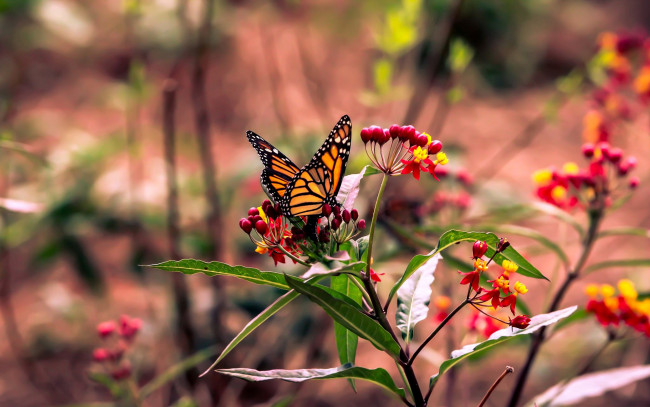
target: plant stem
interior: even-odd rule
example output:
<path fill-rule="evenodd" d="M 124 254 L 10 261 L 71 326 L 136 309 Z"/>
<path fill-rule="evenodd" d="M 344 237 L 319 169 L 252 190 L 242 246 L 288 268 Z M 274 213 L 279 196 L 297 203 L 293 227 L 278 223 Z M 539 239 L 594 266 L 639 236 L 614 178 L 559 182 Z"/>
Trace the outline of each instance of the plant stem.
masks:
<path fill-rule="evenodd" d="M 278 248 L 287 256 L 297 263 L 307 267 L 311 267 L 311 265 L 310 264 L 303 261 L 289 252 L 283 247 L 281 245 L 277 245 Z"/>
<path fill-rule="evenodd" d="M 366 276 L 369 280 L 370 276 L 370 270 L 371 266 L 374 237 L 376 224 L 379 211 L 379 207 L 388 181 L 388 177 L 384 172 L 374 208 L 370 226 L 369 235 L 369 241 L 368 245 L 367 254 Z"/>
<path fill-rule="evenodd" d="M 597 208 L 589 211 L 589 225 L 588 230 L 583 242 L 581 255 L 573 268 L 568 274 L 562 285 L 555 295 L 547 311 L 549 313 L 557 310 L 561 302 L 573 281 L 577 279 L 588 259 L 598 234 L 598 230 L 604 214 L 604 209 L 602 205 Z M 547 327 L 542 327 L 533 337 L 525 363 L 518 377 L 509 402 L 507 407 L 515 407 L 519 401 L 532 366 L 544 340 Z"/>
<path fill-rule="evenodd" d="M 347 278 L 355 285 L 356 285 L 362 294 L 363 297 L 368 304 L 371 304 L 372 301 L 369 295 L 364 287 L 354 276 L 348 275 L 347 274 Z"/>
<path fill-rule="evenodd" d="M 388 181 L 388 175 L 384 173 L 381 183 L 374 209 L 370 227 L 369 238 L 369 243 L 367 251 L 367 262 L 366 271 L 362 278 L 364 286 L 370 298 L 372 308 L 379 323 L 393 338 L 400 346 L 400 359 L 398 362 L 403 369 L 409 387 L 411 388 L 415 407 L 425 407 L 426 403 L 424 399 L 414 371 L 408 361 L 408 356 L 404 350 L 388 321 L 374 286 L 371 281 L 370 274 L 371 263 L 375 229 L 376 226 L 380 203 Z M 405 404 L 409 405 L 408 401 L 404 400 Z"/>
<path fill-rule="evenodd" d="M 500 376 L 492 385 L 481 401 L 478 405 L 477 407 L 483 407 L 494 390 L 498 385 L 504 378 L 508 374 L 513 372 L 514 370 L 511 366 L 507 366 L 503 373 Z"/>
<path fill-rule="evenodd" d="M 469 299 L 466 299 L 453 310 L 438 326 L 417 349 L 409 359 L 408 364 L 410 366 L 418 355 L 424 348 L 453 317 L 456 313 L 460 311 L 464 306 L 471 302 Z"/>

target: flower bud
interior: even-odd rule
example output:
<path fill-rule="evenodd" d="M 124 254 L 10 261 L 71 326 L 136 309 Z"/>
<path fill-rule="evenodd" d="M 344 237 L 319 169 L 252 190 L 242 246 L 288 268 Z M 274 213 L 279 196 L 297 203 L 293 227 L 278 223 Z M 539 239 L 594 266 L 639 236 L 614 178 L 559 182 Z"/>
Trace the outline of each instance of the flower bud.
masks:
<path fill-rule="evenodd" d="M 401 140 L 402 134 L 402 129 L 399 125 L 395 124 L 394 124 L 389 128 L 389 132 L 392 139 L 400 138 Z"/>
<path fill-rule="evenodd" d="M 427 136 L 423 134 L 419 133 L 416 140 L 416 144 L 421 147 L 425 147 L 427 144 L 429 140 Z"/>
<path fill-rule="evenodd" d="M 372 134 L 371 130 L 367 128 L 363 128 L 361 131 L 360 136 L 365 145 L 366 144 L 371 140 Z"/>
<path fill-rule="evenodd" d="M 497 247 L 497 252 L 500 253 L 502 252 L 510 246 L 510 245 L 509 241 L 505 238 L 501 238 Z"/>
<path fill-rule="evenodd" d="M 442 143 L 438 140 L 433 140 L 429 145 L 428 149 L 428 153 L 431 154 L 436 154 L 441 151 L 442 147 L 443 147 Z"/>
<path fill-rule="evenodd" d="M 632 157 L 628 157 L 625 161 L 626 162 L 629 169 L 630 170 L 636 168 L 637 164 L 637 160 L 635 157 L 631 156 Z"/>
<path fill-rule="evenodd" d="M 528 316 L 524 315 L 520 315 L 509 321 L 509 325 L 516 328 L 523 329 L 529 326 L 531 320 Z"/>
<path fill-rule="evenodd" d="M 278 214 L 276 211 L 274 206 L 272 205 L 268 205 L 265 211 L 266 214 L 268 219 L 273 219 L 277 218 Z"/>
<path fill-rule="evenodd" d="M 124 364 L 111 372 L 111 375 L 113 379 L 118 381 L 121 380 L 128 378 L 131 374 L 131 368 L 128 364 Z"/>
<path fill-rule="evenodd" d="M 380 144 L 383 144 L 391 140 L 391 136 L 390 131 L 389 129 L 383 129 L 384 135 L 383 133 L 382 143 Z"/>
<path fill-rule="evenodd" d="M 252 230 L 252 223 L 247 219 L 243 218 L 239 221 L 239 225 L 242 230 L 247 234 L 250 234 Z"/>
<path fill-rule="evenodd" d="M 357 228 L 361 231 L 365 229 L 366 227 L 366 221 L 363 219 L 359 220 L 359 221 L 357 225 Z"/>
<path fill-rule="evenodd" d="M 262 203 L 261 208 L 266 212 L 268 206 L 272 205 L 271 201 L 269 199 L 265 199 Z"/>
<path fill-rule="evenodd" d="M 488 246 L 486 242 L 484 241 L 476 241 L 473 245 L 473 258 L 481 258 L 487 252 Z"/>
<path fill-rule="evenodd" d="M 614 163 L 618 163 L 622 159 L 623 153 L 622 149 L 618 148 L 611 148 L 609 152 L 609 156 L 608 158 L 610 162 Z"/>
<path fill-rule="evenodd" d="M 402 126 L 401 136 L 400 138 L 403 142 L 408 141 L 409 141 L 411 145 L 415 145 L 415 135 L 416 131 L 414 127 L 415 126 L 409 125 L 407 126 Z"/>
<path fill-rule="evenodd" d="M 337 205 L 336 204 L 333 208 L 333 212 L 335 216 L 340 216 L 341 212 L 340 207 Z"/>
<path fill-rule="evenodd" d="M 322 208 L 322 214 L 327 217 L 329 217 L 332 212 L 332 208 L 329 204 L 325 203 Z"/>
<path fill-rule="evenodd" d="M 268 225 L 262 220 L 260 220 L 255 223 L 255 228 L 256 230 L 260 235 L 264 235 L 268 230 Z"/>
<path fill-rule="evenodd" d="M 351 218 L 351 214 L 350 213 L 347 209 L 342 212 L 342 218 L 343 220 L 346 224 L 350 222 Z"/>
<path fill-rule="evenodd" d="M 120 333 L 122 337 L 129 340 L 133 338 L 137 333 L 140 329 L 142 325 L 142 321 L 138 318 L 131 318 L 127 315 L 122 315 L 120 318 Z"/>
<path fill-rule="evenodd" d="M 604 158 L 609 159 L 610 153 L 610 147 L 609 143 L 605 142 L 602 142 L 598 144 L 598 148 L 600 149 L 602 154 Z"/>
<path fill-rule="evenodd" d="M 587 158 L 592 158 L 594 155 L 595 150 L 595 146 L 591 143 L 584 143 L 582 147 L 582 154 Z"/>
<path fill-rule="evenodd" d="M 329 243 L 330 239 L 329 237 L 329 233 L 325 230 L 324 229 L 319 232 L 318 237 L 319 241 L 323 243 Z"/>
<path fill-rule="evenodd" d="M 629 186 L 631 189 L 635 189 L 639 186 L 640 182 L 640 179 L 637 177 L 631 177 L 629 180 Z"/>
<path fill-rule="evenodd" d="M 101 362 L 105 361 L 109 358 L 110 354 L 108 350 L 103 348 L 98 348 L 93 350 L 93 355 L 92 353 L 93 359 L 97 362 Z"/>
<path fill-rule="evenodd" d="M 251 216 L 259 215 L 259 210 L 255 207 L 251 207 L 248 211 L 248 215 Z"/>
<path fill-rule="evenodd" d="M 374 125 L 369 127 L 369 131 L 371 132 L 371 138 L 373 142 L 380 143 L 384 136 L 384 133 L 382 128 L 378 126 Z"/>
<path fill-rule="evenodd" d="M 331 225 L 332 229 L 334 230 L 338 230 L 341 224 L 341 218 L 337 217 L 336 217 L 332 220 Z"/>
<path fill-rule="evenodd" d="M 252 224 L 258 223 L 257 222 L 262 220 L 262 217 L 260 215 L 256 215 L 252 217 L 252 220 L 249 216 L 249 220 L 251 221 Z"/>
<path fill-rule="evenodd" d="M 102 339 L 108 337 L 114 333 L 117 327 L 114 321 L 107 321 L 101 323 L 97 325 L 96 329 L 98 334 Z"/>
<path fill-rule="evenodd" d="M 355 221 L 357 220 L 359 215 L 357 210 L 356 209 L 352 209 L 350 213 L 352 220 Z"/>

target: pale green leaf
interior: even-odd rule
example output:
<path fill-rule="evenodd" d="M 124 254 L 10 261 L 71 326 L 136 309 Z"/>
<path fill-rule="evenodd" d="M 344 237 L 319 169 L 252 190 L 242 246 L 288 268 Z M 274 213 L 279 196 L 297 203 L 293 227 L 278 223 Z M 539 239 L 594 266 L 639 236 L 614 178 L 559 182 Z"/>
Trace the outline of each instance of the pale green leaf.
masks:
<path fill-rule="evenodd" d="M 508 327 L 495 332 L 484 342 L 467 345 L 460 349 L 456 350 L 451 353 L 451 358 L 442 363 L 437 374 L 432 377 L 430 381 L 430 386 L 434 386 L 438 379 L 447 371 L 452 367 L 464 359 L 483 350 L 487 349 L 520 335 L 527 335 L 533 333 L 541 328 L 552 324 L 572 314 L 577 309 L 576 305 L 568 308 L 550 313 L 537 315 L 531 318 L 530 324 L 527 328 L 523 329 Z"/>
<path fill-rule="evenodd" d="M 260 371 L 252 369 L 239 368 L 233 369 L 218 369 L 216 372 L 254 382 L 278 379 L 290 382 L 302 382 L 308 380 L 318 380 L 340 378 L 347 378 L 365 380 L 376 384 L 390 391 L 402 399 L 405 397 L 404 390 L 397 387 L 388 372 L 382 368 L 372 369 L 373 370 L 354 366 L 350 363 L 336 368 L 324 369 L 306 369 L 286 370 L 280 369 L 264 371 Z"/>
<path fill-rule="evenodd" d="M 416 324 L 427 318 L 432 291 L 431 286 L 434 280 L 434 273 L 441 257 L 438 253 L 429 259 L 426 263 L 417 269 L 404 283 L 397 292 L 397 301 L 396 322 L 397 328 L 402 332 L 402 336 L 408 344 L 413 336 L 413 330 Z"/>

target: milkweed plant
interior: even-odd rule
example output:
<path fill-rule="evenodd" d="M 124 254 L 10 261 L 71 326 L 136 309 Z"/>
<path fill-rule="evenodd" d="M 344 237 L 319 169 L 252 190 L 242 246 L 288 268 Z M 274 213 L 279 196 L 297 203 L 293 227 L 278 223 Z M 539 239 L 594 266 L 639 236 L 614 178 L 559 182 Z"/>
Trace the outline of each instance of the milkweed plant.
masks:
<path fill-rule="evenodd" d="M 593 315 L 609 334 L 605 346 L 627 335 L 650 335 L 650 300 L 638 294 L 632 281 L 624 279 L 613 285 L 589 285 L 585 306 L 560 307 L 568 288 L 581 276 L 600 269 L 625 264 L 617 261 L 587 264 L 595 242 L 608 234 L 600 229 L 605 215 L 623 204 L 641 181 L 631 174 L 637 163 L 635 158 L 616 146 L 616 139 L 636 112 L 627 100 L 635 94 L 639 112 L 650 101 L 650 40 L 642 36 L 606 33 L 599 39 L 599 51 L 589 67 L 600 82 L 589 101 L 589 110 L 584 120 L 583 168 L 575 162 L 539 170 L 533 174 L 540 211 L 573 225 L 581 239 L 581 254 L 573 261 L 558 244 L 532 233 L 527 234 L 547 244 L 567 268 L 564 280 L 553 292 L 545 313 L 532 315 L 521 299 L 529 295 L 528 283 L 534 278 L 548 283 L 547 277 L 527 260 L 505 236 L 487 232 L 450 229 L 438 235 L 428 253 L 414 255 L 399 272 L 380 273 L 373 262 L 377 256 L 376 233 L 387 184 L 411 177 L 421 182 L 446 182 L 450 175 L 442 142 L 410 125 L 372 126 L 360 130 L 360 137 L 352 142 L 351 120 L 344 116 L 309 164 L 300 169 L 258 135 L 254 139 L 263 164 L 262 183 L 270 198 L 248 210 L 238 224 L 260 255 L 270 256 L 278 270 L 274 271 L 190 259 L 166 261 L 152 266 L 162 270 L 192 274 L 200 273 L 217 278 L 228 276 L 286 291 L 238 332 L 205 373 L 214 372 L 250 381 L 283 380 L 291 382 L 328 379 L 346 379 L 354 389 L 358 379 L 376 384 L 407 406 L 427 407 L 441 377 L 465 359 L 521 335 L 531 335 L 527 357 L 520 370 L 508 405 L 517 407 L 531 368 L 552 324 L 563 325 Z M 340 365 L 326 368 L 258 370 L 247 368 L 219 368 L 219 363 L 255 330 L 302 295 L 330 316 L 335 324 L 331 339 L 336 343 Z M 431 365 L 421 362 L 422 356 L 464 308 L 472 311 L 464 325 L 486 339 L 459 347 L 424 378 L 418 374 Z M 462 296 L 438 296 L 431 302 L 437 269 L 450 248 L 458 246 L 467 267 L 452 274 Z M 531 401 L 540 407 L 572 397 L 579 398 L 596 374 L 589 373 L 591 362 L 571 380 L 566 379 Z M 363 181 L 380 177 L 373 210 L 364 218 L 360 209 L 354 207 Z M 364 346 L 389 356 L 397 367 L 356 365 L 357 347 Z M 464 190 L 456 199 L 438 192 L 428 210 L 431 214 L 448 204 L 464 210 L 472 200 Z M 343 175 L 350 149 L 360 149 L 361 144 L 371 163 L 358 173 Z M 613 372 L 626 383 L 650 376 L 648 366 L 637 366 Z M 507 367 L 490 388 L 481 389 L 483 405 L 497 385 L 513 368 Z M 428 319 L 436 326 L 423 335 L 415 325 Z M 467 187 L 473 182 L 464 169 L 453 175 Z M 586 226 L 577 220 L 580 213 L 586 214 Z M 603 392 L 623 384 L 604 385 Z M 522 228 L 513 231 L 522 235 Z"/>

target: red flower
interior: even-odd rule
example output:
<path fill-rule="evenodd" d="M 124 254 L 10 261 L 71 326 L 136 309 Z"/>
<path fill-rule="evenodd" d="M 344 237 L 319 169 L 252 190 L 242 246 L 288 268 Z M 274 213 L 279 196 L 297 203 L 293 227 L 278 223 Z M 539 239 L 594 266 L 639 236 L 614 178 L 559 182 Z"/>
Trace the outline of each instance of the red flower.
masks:
<path fill-rule="evenodd" d="M 381 278 L 378 276 L 383 275 L 386 273 L 377 273 L 372 269 L 370 269 L 370 276 L 372 281 L 377 282 L 381 282 Z"/>
<path fill-rule="evenodd" d="M 459 271 L 459 273 L 465 275 L 465 277 L 461 280 L 460 284 L 463 285 L 471 284 L 472 288 L 474 291 L 478 291 L 479 289 L 480 273 L 478 270 L 475 270 L 471 272 L 463 272 Z"/>
<path fill-rule="evenodd" d="M 495 310 L 496 310 L 499 305 L 503 305 L 500 301 L 500 290 L 499 288 L 495 288 L 491 290 L 490 290 L 480 297 L 480 300 L 485 302 L 489 300 L 491 301 L 491 304 Z"/>
<path fill-rule="evenodd" d="M 516 292 L 515 294 L 513 294 L 509 295 L 502 300 L 500 306 L 506 308 L 504 307 L 510 306 L 510 309 L 513 315 L 515 314 L 515 309 L 517 298 Z"/>

